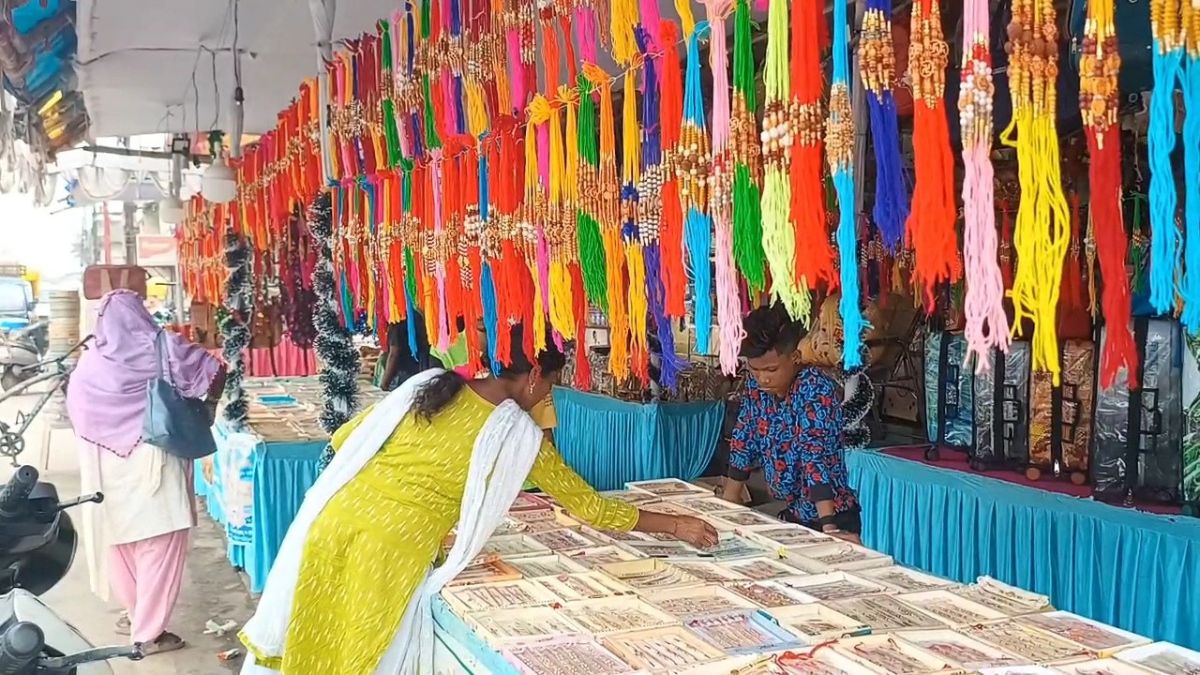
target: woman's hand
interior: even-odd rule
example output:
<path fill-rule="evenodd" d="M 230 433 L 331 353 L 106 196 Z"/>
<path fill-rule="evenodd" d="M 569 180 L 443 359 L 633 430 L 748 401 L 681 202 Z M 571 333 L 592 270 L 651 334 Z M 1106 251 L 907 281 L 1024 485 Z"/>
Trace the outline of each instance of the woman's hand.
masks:
<path fill-rule="evenodd" d="M 710 549 L 718 544 L 718 533 L 710 524 L 700 518 L 676 515 L 671 534 L 676 538 L 700 549 Z"/>

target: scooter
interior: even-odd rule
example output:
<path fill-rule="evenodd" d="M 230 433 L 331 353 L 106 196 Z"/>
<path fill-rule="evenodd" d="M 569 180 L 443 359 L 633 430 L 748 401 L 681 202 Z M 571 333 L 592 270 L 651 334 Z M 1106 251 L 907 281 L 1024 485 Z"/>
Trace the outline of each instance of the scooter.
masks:
<path fill-rule="evenodd" d="M 128 646 L 96 648 L 77 630 L 61 618 L 38 598 L 61 580 L 70 568 L 76 545 L 76 534 L 65 509 L 81 504 L 104 500 L 101 492 L 60 503 L 54 485 L 38 481 L 38 471 L 30 466 L 20 467 L 0 493 L 0 673 L 7 675 L 96 675 L 113 673 L 106 661 L 119 658 L 141 660 L 142 654 L 138 648 Z"/>
<path fill-rule="evenodd" d="M 0 335 L 0 387 L 7 391 L 36 375 L 38 371 L 38 364 L 44 352 L 36 337 L 46 328 L 43 321 Z"/>

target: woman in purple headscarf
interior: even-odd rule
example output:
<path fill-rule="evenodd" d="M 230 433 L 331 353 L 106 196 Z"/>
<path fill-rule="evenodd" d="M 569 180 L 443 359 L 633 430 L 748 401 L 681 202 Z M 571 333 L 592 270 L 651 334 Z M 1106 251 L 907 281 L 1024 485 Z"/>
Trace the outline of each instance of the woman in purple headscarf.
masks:
<path fill-rule="evenodd" d="M 101 299 L 91 347 L 83 353 L 68 385 L 67 407 L 80 449 L 82 491 L 102 491 L 106 499 L 100 504 L 87 507 L 81 530 L 94 593 L 108 600 L 109 585 L 125 611 L 118 623 L 118 631 L 128 633 L 147 655 L 183 648 L 181 638 L 165 630 L 178 595 L 189 543 L 189 530 L 196 524 L 190 463 L 141 441 L 148 383 L 159 374 L 161 348 L 161 367 L 183 396 L 216 402 L 224 386 L 225 368 L 217 358 L 174 333 L 166 332 L 159 348 L 155 344 L 162 331 L 145 308 L 141 297 L 130 290 L 115 290 Z"/>

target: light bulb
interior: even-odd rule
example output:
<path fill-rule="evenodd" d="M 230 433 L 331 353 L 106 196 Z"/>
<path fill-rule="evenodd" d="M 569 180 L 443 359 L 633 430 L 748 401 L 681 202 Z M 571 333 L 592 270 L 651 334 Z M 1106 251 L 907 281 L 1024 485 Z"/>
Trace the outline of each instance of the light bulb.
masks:
<path fill-rule="evenodd" d="M 202 179 L 202 195 L 207 201 L 220 204 L 231 202 L 237 197 L 237 184 L 235 172 L 226 164 L 224 157 L 218 155 L 211 166 L 204 172 Z"/>

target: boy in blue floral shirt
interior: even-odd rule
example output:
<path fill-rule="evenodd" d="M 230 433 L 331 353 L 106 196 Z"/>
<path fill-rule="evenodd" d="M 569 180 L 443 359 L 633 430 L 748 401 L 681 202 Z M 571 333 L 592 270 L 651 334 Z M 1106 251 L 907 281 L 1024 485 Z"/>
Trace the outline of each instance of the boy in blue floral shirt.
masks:
<path fill-rule="evenodd" d="M 753 471 L 762 470 L 773 497 L 787 502 L 781 518 L 858 543 L 861 524 L 858 501 L 850 488 L 842 453 L 843 414 L 840 387 L 821 370 L 801 365 L 797 348 L 806 331 L 800 323 L 792 320 L 781 305 L 757 308 L 746 317 L 744 325 L 747 334 L 740 349 L 751 375 L 730 440 L 730 455 L 722 497 L 736 503 L 741 497 L 745 482 Z"/>

